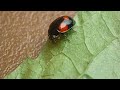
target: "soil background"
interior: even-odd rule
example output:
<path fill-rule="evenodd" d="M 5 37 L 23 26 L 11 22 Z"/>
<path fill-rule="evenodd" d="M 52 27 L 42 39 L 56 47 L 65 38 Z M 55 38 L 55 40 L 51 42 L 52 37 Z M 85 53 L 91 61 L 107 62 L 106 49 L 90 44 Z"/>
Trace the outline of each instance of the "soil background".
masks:
<path fill-rule="evenodd" d="M 4 77 L 15 69 L 22 63 L 25 58 L 29 57 L 34 59 L 35 58 L 37 57 L 40 52 L 42 47 L 47 40 L 48 38 L 48 30 L 49 26 L 52 21 L 60 16 L 65 15 L 71 16 L 72 17 L 74 16 L 76 12 L 74 11 L 0 11 L 0 78 L 4 78 Z"/>

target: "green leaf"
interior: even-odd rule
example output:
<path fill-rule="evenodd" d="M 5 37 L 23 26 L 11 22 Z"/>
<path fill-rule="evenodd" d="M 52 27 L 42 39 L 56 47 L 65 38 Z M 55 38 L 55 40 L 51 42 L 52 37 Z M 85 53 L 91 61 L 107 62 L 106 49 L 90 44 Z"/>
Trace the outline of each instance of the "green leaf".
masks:
<path fill-rule="evenodd" d="M 68 31 L 67 39 L 63 37 L 60 41 L 55 44 L 52 43 L 48 40 L 42 51 L 39 56 L 34 60 L 29 59 L 29 58 L 22 63 L 19 67 L 10 74 L 5 77 L 6 79 L 9 78 L 26 78 L 24 79 L 31 78 L 38 78 L 45 79 L 49 78 L 51 79 L 60 78 L 64 78 L 68 79 L 73 78 L 77 79 L 80 78 L 86 79 L 84 78 L 94 78 L 92 79 L 99 78 L 120 78 L 120 12 L 104 11 L 105 12 L 97 11 L 83 11 L 81 12 L 77 12 L 76 16 L 74 18 L 76 22 L 76 26 L 72 28 L 75 30 L 73 31 L 72 29 L 69 33 Z"/>

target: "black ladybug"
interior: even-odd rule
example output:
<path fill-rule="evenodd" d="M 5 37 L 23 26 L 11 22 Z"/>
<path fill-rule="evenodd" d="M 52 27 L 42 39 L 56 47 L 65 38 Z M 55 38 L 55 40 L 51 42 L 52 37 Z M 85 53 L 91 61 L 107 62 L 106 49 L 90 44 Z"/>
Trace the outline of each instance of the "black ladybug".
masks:
<path fill-rule="evenodd" d="M 75 22 L 71 17 L 67 16 L 62 16 L 58 18 L 53 21 L 50 25 L 48 32 L 49 39 L 55 42 L 57 38 L 58 39 L 59 39 L 61 35 L 65 33 L 71 29 L 75 24 Z"/>

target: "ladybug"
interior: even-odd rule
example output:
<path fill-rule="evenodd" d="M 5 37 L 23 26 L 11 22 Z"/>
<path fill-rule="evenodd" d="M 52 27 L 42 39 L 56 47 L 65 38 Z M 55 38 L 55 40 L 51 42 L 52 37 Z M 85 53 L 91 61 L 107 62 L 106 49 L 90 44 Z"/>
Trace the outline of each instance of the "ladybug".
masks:
<path fill-rule="evenodd" d="M 67 16 L 62 16 L 56 19 L 50 24 L 48 32 L 49 39 L 55 42 L 56 42 L 57 39 L 61 39 L 59 38 L 65 33 L 72 29 L 72 28 L 75 24 L 75 22 L 71 17 Z"/>

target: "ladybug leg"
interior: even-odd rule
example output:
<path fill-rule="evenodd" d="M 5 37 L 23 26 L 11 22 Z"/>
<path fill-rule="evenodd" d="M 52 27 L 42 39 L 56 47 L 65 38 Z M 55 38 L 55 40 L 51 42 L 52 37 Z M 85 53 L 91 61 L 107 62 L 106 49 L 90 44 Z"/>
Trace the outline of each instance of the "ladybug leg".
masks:
<path fill-rule="evenodd" d="M 72 33 L 76 33 L 77 32 L 76 29 L 81 27 L 77 26 L 75 26 L 70 29 L 70 30 L 74 32 Z"/>
<path fill-rule="evenodd" d="M 57 39 L 60 39 L 60 36 L 58 36 Z"/>
<path fill-rule="evenodd" d="M 51 41 L 53 42 L 51 43 L 56 43 L 57 42 L 55 38 L 54 37 Z"/>
<path fill-rule="evenodd" d="M 72 30 L 74 32 L 76 32 L 73 28 L 69 29 Z"/>
<path fill-rule="evenodd" d="M 63 37 L 64 35 L 65 40 L 69 42 L 70 44 L 70 40 L 67 38 L 68 34 L 66 33 L 62 33 Z"/>
<path fill-rule="evenodd" d="M 62 33 L 58 34 L 60 35 L 52 35 L 52 38 L 51 39 L 53 43 L 55 43 L 62 38 L 64 38 L 65 35 Z"/>
<path fill-rule="evenodd" d="M 51 39 L 53 43 L 56 43 L 59 38 L 60 40 L 60 35 L 52 35 L 52 39 Z"/>
<path fill-rule="evenodd" d="M 56 40 L 54 39 L 51 41 L 54 43 L 56 43 Z"/>
<path fill-rule="evenodd" d="M 67 36 L 67 35 L 63 33 L 61 33 L 61 37 L 62 35 L 66 40 Z"/>

